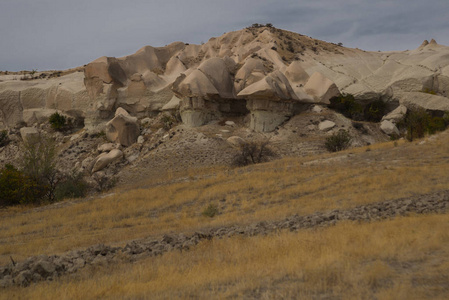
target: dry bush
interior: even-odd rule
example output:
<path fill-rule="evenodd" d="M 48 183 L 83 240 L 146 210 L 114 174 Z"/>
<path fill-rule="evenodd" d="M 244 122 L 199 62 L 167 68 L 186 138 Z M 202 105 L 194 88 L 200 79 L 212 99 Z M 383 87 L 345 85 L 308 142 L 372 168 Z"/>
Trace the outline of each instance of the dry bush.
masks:
<path fill-rule="evenodd" d="M 235 166 L 246 166 L 252 164 L 256 164 L 269 161 L 272 158 L 276 156 L 275 152 L 269 147 L 269 140 L 263 141 L 253 141 L 247 142 L 239 146 L 239 152 L 235 156 L 232 164 Z"/>

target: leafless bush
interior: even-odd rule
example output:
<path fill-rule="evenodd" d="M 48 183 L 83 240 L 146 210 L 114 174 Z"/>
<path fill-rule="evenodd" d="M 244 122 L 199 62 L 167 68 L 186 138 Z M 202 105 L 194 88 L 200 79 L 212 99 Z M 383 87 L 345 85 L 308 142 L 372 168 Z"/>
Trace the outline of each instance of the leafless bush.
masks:
<path fill-rule="evenodd" d="M 269 159 L 276 156 L 276 154 L 269 146 L 269 140 L 263 141 L 253 141 L 247 142 L 239 146 L 239 152 L 235 156 L 233 160 L 233 166 L 246 166 L 251 164 L 255 164 L 263 162 L 269 161 Z"/>

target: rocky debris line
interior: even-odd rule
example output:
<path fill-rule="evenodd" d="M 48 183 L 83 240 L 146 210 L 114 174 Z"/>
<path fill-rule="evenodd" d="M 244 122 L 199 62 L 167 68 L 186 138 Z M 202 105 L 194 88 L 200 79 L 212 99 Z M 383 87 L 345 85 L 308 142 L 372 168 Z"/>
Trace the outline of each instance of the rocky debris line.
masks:
<path fill-rule="evenodd" d="M 90 247 L 84 250 L 72 251 L 60 256 L 56 255 L 49 256 L 43 255 L 31 257 L 20 263 L 13 262 L 0 268 L 0 286 L 5 287 L 14 285 L 27 287 L 30 283 L 45 280 L 52 280 L 62 275 L 73 273 L 86 266 L 103 265 L 114 262 L 123 261 L 134 261 L 149 256 L 161 255 L 167 251 L 178 250 L 182 251 L 196 245 L 201 241 L 206 239 L 230 237 L 237 235 L 252 236 L 269 234 L 281 230 L 288 229 L 292 231 L 310 228 L 333 225 L 342 220 L 364 221 L 378 220 L 415 213 L 445 213 L 449 207 L 449 190 L 439 192 L 360 206 L 346 210 L 334 210 L 326 212 L 320 212 L 303 216 L 295 215 L 279 221 L 258 222 L 247 226 L 240 226 L 236 225 L 211 229 L 189 235 L 182 234 L 165 235 L 158 239 L 152 238 L 132 241 L 123 247 L 113 247 L 101 244 Z"/>

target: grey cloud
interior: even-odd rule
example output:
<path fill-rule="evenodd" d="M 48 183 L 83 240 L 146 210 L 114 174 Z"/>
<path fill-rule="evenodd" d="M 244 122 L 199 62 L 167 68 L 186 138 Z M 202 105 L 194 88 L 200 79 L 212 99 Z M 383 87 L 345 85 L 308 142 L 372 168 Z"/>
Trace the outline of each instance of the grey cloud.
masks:
<path fill-rule="evenodd" d="M 175 41 L 198 43 L 232 30 L 238 30 L 253 23 L 272 23 L 277 27 L 293 31 L 327 41 L 342 42 L 346 45 L 373 50 L 404 49 L 412 46 L 425 38 L 436 38 L 439 42 L 449 44 L 449 0 L 398 0 L 394 1 L 386 0 L 321 0 L 309 1 L 287 0 L 283 1 L 267 0 L 237 0 L 219 1 L 201 0 L 183 1 L 179 0 L 165 1 L 133 0 L 128 1 L 116 0 L 0 0 L 0 70 L 67 68 L 84 64 L 100 56 L 121 56 L 133 53 L 144 45 L 162 46 Z"/>

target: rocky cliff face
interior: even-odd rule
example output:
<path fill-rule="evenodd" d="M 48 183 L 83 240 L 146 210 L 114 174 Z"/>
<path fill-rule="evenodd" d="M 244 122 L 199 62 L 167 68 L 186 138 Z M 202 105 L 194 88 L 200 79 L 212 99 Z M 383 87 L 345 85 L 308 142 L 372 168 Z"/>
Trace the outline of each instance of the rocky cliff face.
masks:
<path fill-rule="evenodd" d="M 386 102 L 391 110 L 402 104 L 408 107 L 420 107 L 434 111 L 449 111 L 449 47 L 426 41 L 417 49 L 398 52 L 368 52 L 357 49 L 351 49 L 317 40 L 298 34 L 269 27 L 261 27 L 229 32 L 202 45 L 191 45 L 178 42 L 159 48 L 147 46 L 133 54 L 122 58 L 101 57 L 83 67 L 84 72 L 73 72 L 64 76 L 49 79 L 15 80 L 9 76 L 0 76 L 0 127 L 12 127 L 25 123 L 29 126 L 44 121 L 55 111 L 61 111 L 74 117 L 83 118 L 87 129 L 103 128 L 108 121 L 112 119 L 117 108 L 121 107 L 137 118 L 151 117 L 165 110 L 179 112 L 183 122 L 192 127 L 200 126 L 212 120 L 228 116 L 249 115 L 248 125 L 251 129 L 264 132 L 272 130 L 302 110 L 303 106 L 311 103 L 328 104 L 331 98 L 342 93 L 352 93 L 358 102 L 367 103 L 380 99 Z"/>

